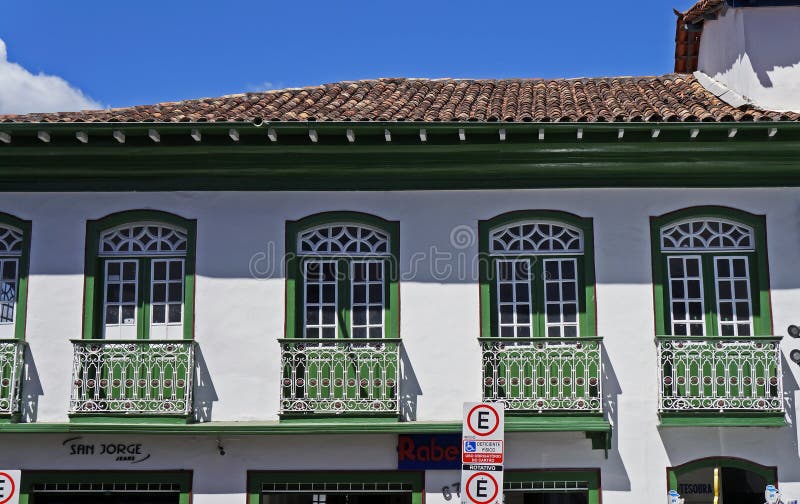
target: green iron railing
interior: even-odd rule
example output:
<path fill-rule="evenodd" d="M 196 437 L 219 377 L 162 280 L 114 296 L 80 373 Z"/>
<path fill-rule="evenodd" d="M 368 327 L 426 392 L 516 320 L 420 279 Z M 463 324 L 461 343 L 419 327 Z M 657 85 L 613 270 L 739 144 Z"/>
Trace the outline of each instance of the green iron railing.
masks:
<path fill-rule="evenodd" d="M 601 377 L 602 337 L 562 338 L 493 338 L 481 338 L 483 367 L 483 400 L 504 402 L 508 411 L 531 412 L 573 412 L 595 414 L 602 414 L 602 382 Z"/>
<path fill-rule="evenodd" d="M 195 345 L 194 341 L 172 340 L 72 340 L 74 352 L 70 414 L 185 415 L 191 414 Z"/>
<path fill-rule="evenodd" d="M 280 412 L 284 414 L 305 413 L 330 414 L 399 414 L 399 359 L 400 339 L 281 339 L 282 378 Z"/>
<path fill-rule="evenodd" d="M 660 384 L 659 411 L 663 413 L 686 412 L 736 412 L 747 411 L 771 413 L 780 413 L 784 411 L 781 374 L 780 337 L 774 336 L 726 338 L 714 337 L 658 336 L 657 340 L 660 371 Z"/>

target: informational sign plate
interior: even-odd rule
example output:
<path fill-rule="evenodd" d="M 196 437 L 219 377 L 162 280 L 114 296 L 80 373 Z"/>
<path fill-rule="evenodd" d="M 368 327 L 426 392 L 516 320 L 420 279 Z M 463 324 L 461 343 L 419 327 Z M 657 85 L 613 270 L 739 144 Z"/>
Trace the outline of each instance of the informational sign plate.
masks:
<path fill-rule="evenodd" d="M 501 504 L 503 500 L 504 424 L 504 405 L 500 403 L 464 403 L 461 454 L 462 469 L 461 488 L 462 504 Z"/>
<path fill-rule="evenodd" d="M 19 504 L 19 496 L 21 476 L 21 470 L 4 470 L 0 469 L 0 504 Z"/>

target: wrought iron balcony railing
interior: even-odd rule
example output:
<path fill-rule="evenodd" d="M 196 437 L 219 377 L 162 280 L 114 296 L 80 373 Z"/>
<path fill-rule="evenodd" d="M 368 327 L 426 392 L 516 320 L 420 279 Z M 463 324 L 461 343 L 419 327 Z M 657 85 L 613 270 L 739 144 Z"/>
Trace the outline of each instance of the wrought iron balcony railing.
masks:
<path fill-rule="evenodd" d="M 14 415 L 18 413 L 20 405 L 21 382 L 25 342 L 14 339 L 5 340 L 0 340 L 0 415 Z"/>
<path fill-rule="evenodd" d="M 70 406 L 70 414 L 93 414 L 164 415 L 187 416 L 192 410 L 192 397 L 195 343 L 191 341 L 146 340 L 72 340 L 74 352 Z"/>
<path fill-rule="evenodd" d="M 399 414 L 398 388 L 400 339 L 365 340 L 361 339 L 280 339 L 282 366 L 281 401 L 281 414 L 304 413 L 329 414 Z"/>
<path fill-rule="evenodd" d="M 552 412 L 602 414 L 602 384 L 601 375 L 602 337 L 582 337 L 578 338 L 539 338 L 533 339 L 511 338 L 481 338 L 483 361 L 483 397 L 485 401 L 503 401 L 508 411 L 529 412 Z"/>
<path fill-rule="evenodd" d="M 659 411 L 663 413 L 686 412 L 737 412 L 748 411 L 770 413 L 782 413 L 784 409 L 782 393 L 781 362 L 779 345 L 780 337 L 697 337 L 659 336 L 657 340 L 660 370 L 660 384 Z"/>

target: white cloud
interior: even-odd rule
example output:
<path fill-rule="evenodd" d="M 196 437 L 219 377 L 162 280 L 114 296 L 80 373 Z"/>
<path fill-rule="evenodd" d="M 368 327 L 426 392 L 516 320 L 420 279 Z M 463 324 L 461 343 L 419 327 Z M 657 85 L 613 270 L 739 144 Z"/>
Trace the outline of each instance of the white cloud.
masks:
<path fill-rule="evenodd" d="M 20 65 L 8 61 L 7 57 L 6 44 L 0 38 L 0 114 L 11 114 L 35 112 L 54 112 L 73 111 L 102 108 L 101 104 L 92 99 L 60 77 L 41 73 L 33 74 Z"/>
<path fill-rule="evenodd" d="M 248 85 L 247 87 L 248 91 L 253 92 L 261 92 L 273 90 L 277 89 L 281 89 L 283 86 L 279 83 L 275 83 L 268 81 L 266 81 L 259 84 L 253 85 Z"/>

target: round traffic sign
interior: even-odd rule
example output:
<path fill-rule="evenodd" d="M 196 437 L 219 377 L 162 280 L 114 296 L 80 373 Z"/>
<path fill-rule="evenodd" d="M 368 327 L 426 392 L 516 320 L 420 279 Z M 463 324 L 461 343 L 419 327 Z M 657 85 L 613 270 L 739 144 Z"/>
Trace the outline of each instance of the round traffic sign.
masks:
<path fill-rule="evenodd" d="M 479 504 L 488 504 L 494 501 L 499 492 L 499 486 L 495 478 L 490 474 L 486 472 L 477 472 L 468 479 L 466 485 L 466 493 L 468 498 L 472 503 Z"/>
<path fill-rule="evenodd" d="M 0 504 L 4 504 L 10 501 L 15 496 L 16 492 L 16 485 L 14 479 L 8 473 L 0 471 L 0 481 L 8 482 L 9 486 L 7 489 L 5 484 L 0 486 Z"/>
<path fill-rule="evenodd" d="M 471 432 L 478 436 L 488 436 L 495 432 L 499 426 L 500 422 L 500 417 L 496 409 L 492 406 L 488 404 L 478 404 L 471 409 L 467 415 L 467 426 Z"/>

